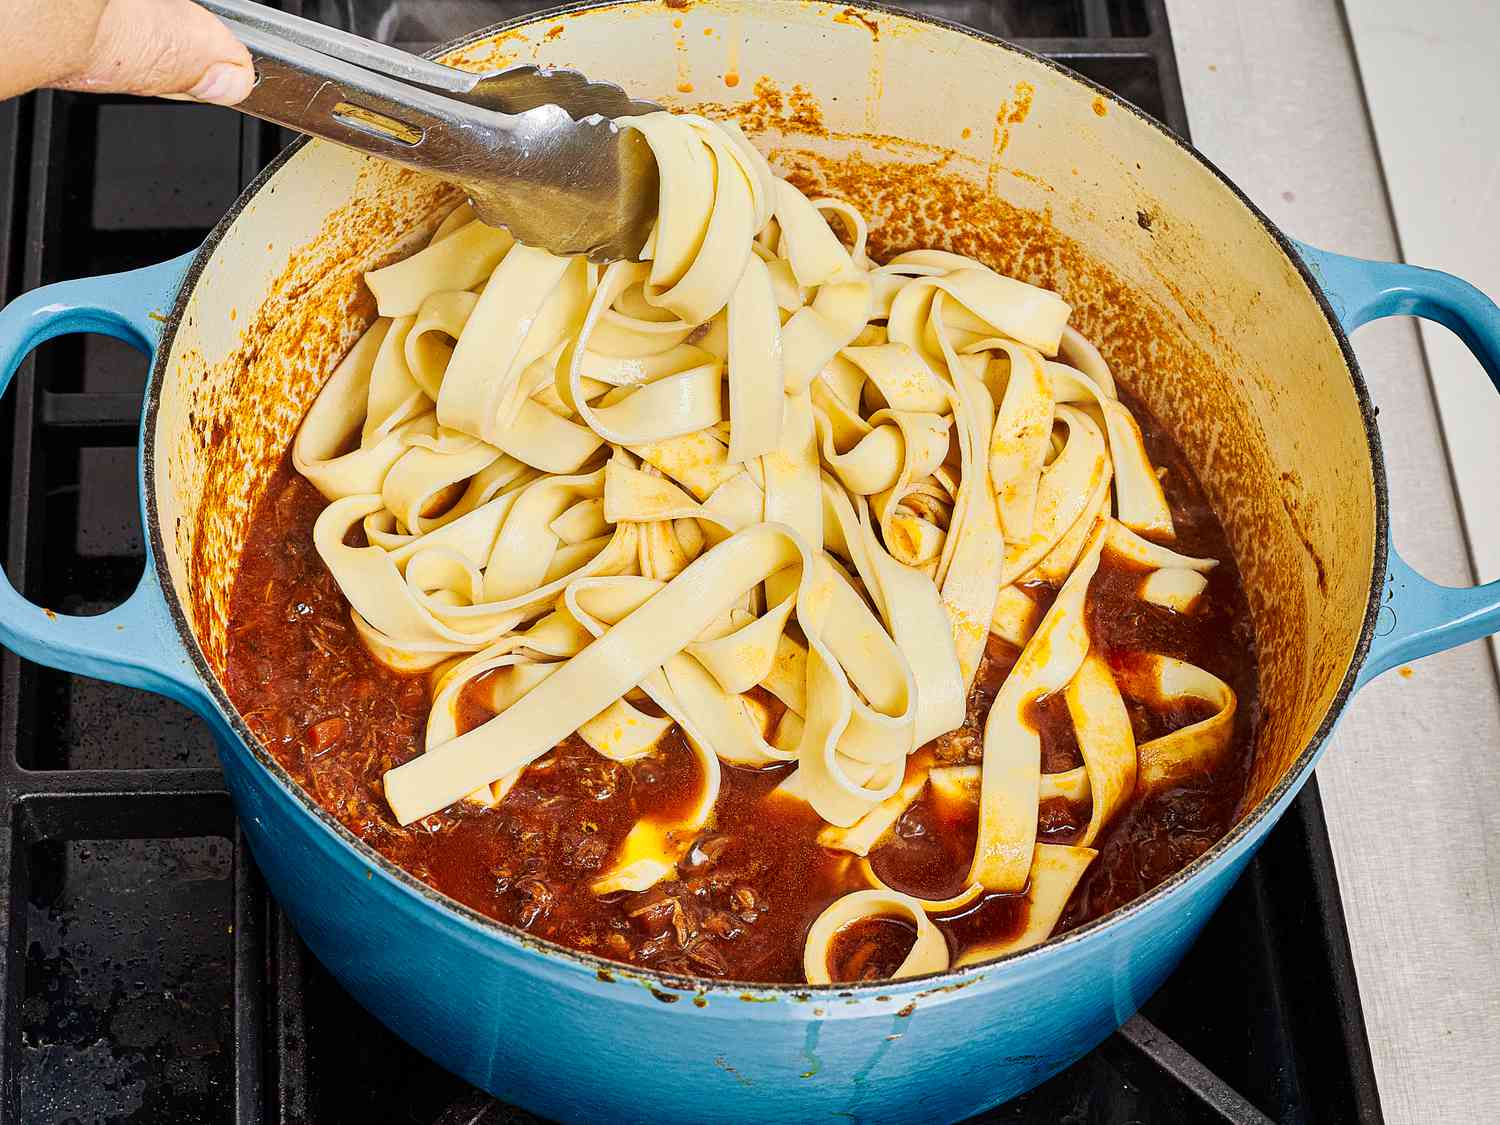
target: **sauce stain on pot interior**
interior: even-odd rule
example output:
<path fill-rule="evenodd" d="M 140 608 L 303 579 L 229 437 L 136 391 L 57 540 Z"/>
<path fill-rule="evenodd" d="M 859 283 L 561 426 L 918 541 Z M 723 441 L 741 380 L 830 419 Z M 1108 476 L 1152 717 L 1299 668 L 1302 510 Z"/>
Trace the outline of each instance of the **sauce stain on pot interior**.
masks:
<path fill-rule="evenodd" d="M 188 561 L 191 617 L 197 637 L 211 666 L 223 678 L 228 593 L 252 512 L 307 407 L 340 358 L 374 317 L 374 301 L 363 281 L 363 272 L 403 255 L 412 237 L 424 235 L 459 198 L 456 189 L 402 169 L 369 161 L 351 203 L 333 214 L 312 241 L 292 252 L 255 314 L 246 318 L 239 347 L 211 367 L 195 348 L 180 354 L 176 382 L 189 397 L 186 410 L 193 422 L 182 430 L 165 466 L 176 487 L 198 493 L 197 514 L 186 543 L 187 526 L 179 532 L 178 549 Z M 213 314 L 212 272 L 235 267 L 219 256 L 246 254 L 248 250 L 232 245 L 232 232 L 220 246 L 187 308 L 184 326 L 191 330 L 195 316 Z M 295 156 L 286 171 L 296 172 Z"/>

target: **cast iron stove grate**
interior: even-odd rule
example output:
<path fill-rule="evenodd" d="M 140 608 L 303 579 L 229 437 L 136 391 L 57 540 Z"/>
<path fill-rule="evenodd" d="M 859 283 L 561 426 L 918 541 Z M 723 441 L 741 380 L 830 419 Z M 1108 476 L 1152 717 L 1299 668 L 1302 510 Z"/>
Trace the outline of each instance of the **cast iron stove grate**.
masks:
<path fill-rule="evenodd" d="M 206 728 L 183 708 L 158 698 L 23 663 L 7 652 L 0 662 L 0 860 L 9 909 L 1 915 L 0 1122 L 46 1125 L 96 1121 L 277 1123 L 398 1122 L 475 1125 L 534 1120 L 479 1094 L 403 1045 L 348 998 L 303 949 L 263 889 L 237 831 Z M 1130 1023 L 1098 1050 L 1030 1094 L 984 1116 L 990 1122 L 1379 1121 L 1380 1113 L 1317 787 L 1309 784 L 1178 972 Z M 44 92 L 0 105 L 0 299 L 46 282 L 146 265 L 193 248 L 286 139 L 274 128 L 213 108 Z M 127 596 L 144 564 L 133 472 L 145 362 L 127 347 L 102 337 L 71 337 L 46 345 L 20 371 L 0 410 L 0 434 L 12 452 L 0 461 L 0 485 L 9 489 L 4 539 L 8 574 L 34 600 L 65 613 L 99 613 Z M 905 6 L 1013 38 L 1109 87 L 1185 134 L 1186 119 L 1162 0 L 910 0 Z M 524 0 L 287 0 L 312 16 L 415 50 L 541 6 Z"/>

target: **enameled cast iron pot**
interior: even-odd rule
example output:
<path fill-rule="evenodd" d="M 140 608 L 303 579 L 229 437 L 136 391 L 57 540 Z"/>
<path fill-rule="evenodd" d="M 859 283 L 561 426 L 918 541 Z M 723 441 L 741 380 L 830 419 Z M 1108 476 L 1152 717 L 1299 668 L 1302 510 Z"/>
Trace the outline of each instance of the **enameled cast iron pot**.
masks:
<path fill-rule="evenodd" d="M 325 374 L 372 312 L 358 274 L 392 252 L 399 232 L 426 231 L 453 198 L 449 190 L 320 142 L 295 146 L 258 179 L 198 252 L 141 271 L 47 286 L 0 312 L 0 368 L 6 381 L 33 346 L 65 332 L 102 332 L 128 341 L 154 357 L 141 434 L 140 482 L 149 558 L 138 590 L 119 608 L 91 619 L 56 616 L 0 583 L 0 640 L 37 662 L 156 691 L 190 704 L 217 732 L 226 782 L 261 871 L 309 946 L 351 993 L 408 1042 L 470 1081 L 548 1117 L 588 1120 L 957 1119 L 1026 1090 L 1087 1052 L 1134 1012 L 1167 976 L 1311 771 L 1337 718 L 1358 685 L 1395 664 L 1478 637 L 1500 626 L 1500 587 L 1439 589 L 1389 552 L 1385 480 L 1371 404 L 1345 333 L 1375 317 L 1414 313 L 1454 328 L 1500 379 L 1500 310 L 1469 285 L 1440 273 L 1344 258 L 1289 241 L 1199 154 L 1111 94 L 1018 49 L 952 25 L 872 8 L 789 0 L 670 4 L 640 1 L 559 12 L 477 35 L 449 57 L 480 67 L 533 59 L 570 66 L 680 107 L 702 100 L 730 107 L 778 160 L 863 205 L 896 246 L 945 245 L 1063 290 L 1087 333 L 1180 442 L 1227 527 L 1252 603 L 1259 639 L 1264 720 L 1243 815 L 1227 838 L 1140 901 L 1041 947 L 982 967 L 860 988 L 738 986 L 637 972 L 532 939 L 453 904 L 379 858 L 315 806 L 258 744 L 223 692 L 226 598 L 253 503 Z"/>

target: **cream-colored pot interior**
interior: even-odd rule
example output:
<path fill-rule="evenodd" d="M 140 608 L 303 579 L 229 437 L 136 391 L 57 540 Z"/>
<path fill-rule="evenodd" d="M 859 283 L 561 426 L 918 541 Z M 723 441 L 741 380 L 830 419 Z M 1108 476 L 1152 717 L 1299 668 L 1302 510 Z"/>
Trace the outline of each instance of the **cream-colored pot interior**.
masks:
<path fill-rule="evenodd" d="M 1353 382 L 1334 330 L 1274 235 L 1226 184 L 1179 144 L 1128 108 L 1043 62 L 966 33 L 909 17 L 799 0 L 741 0 L 671 4 L 642 0 L 537 21 L 468 44 L 449 60 L 472 70 L 533 61 L 577 68 L 669 106 L 735 116 L 785 175 L 855 202 L 871 220 L 875 255 L 927 245 L 968 253 L 1009 274 L 1058 289 L 1075 308 L 1073 323 L 1100 347 L 1121 381 L 1167 424 L 1205 484 L 1244 571 L 1260 645 L 1262 724 L 1248 806 L 1268 792 L 1313 736 L 1331 706 L 1357 643 L 1370 592 L 1377 515 L 1371 452 Z M 397 255 L 457 200 L 450 188 L 320 142 L 306 145 L 276 167 L 226 229 L 196 284 L 172 341 L 155 431 L 154 497 L 170 576 L 210 666 L 222 674 L 228 595 L 253 509 L 305 410 L 334 364 L 374 314 L 361 273 Z"/>

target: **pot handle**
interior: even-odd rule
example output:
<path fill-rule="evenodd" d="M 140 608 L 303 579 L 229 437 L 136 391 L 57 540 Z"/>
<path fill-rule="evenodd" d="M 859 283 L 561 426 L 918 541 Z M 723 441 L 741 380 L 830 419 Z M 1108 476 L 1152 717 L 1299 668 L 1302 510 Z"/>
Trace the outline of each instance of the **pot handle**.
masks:
<path fill-rule="evenodd" d="M 1399 263 L 1369 261 L 1329 252 L 1299 242 L 1295 244 L 1347 333 L 1373 320 L 1396 315 L 1414 315 L 1444 325 L 1464 342 L 1500 391 L 1500 308 L 1476 287 L 1447 273 Z M 1390 668 L 1500 631 L 1500 580 L 1467 588 L 1444 587 L 1419 575 L 1390 546 L 1386 586 L 1370 652 L 1359 678 L 1360 686 Z"/>
<path fill-rule="evenodd" d="M 203 711 L 211 705 L 171 619 L 148 543 L 144 572 L 135 590 L 120 606 L 97 616 L 66 616 L 27 601 L 0 570 L 0 642 L 23 658 L 51 667 L 165 694 Z M 18 366 L 34 348 L 52 338 L 71 333 L 99 333 L 122 340 L 153 358 L 163 324 L 193 255 L 189 255 L 137 270 L 47 285 L 22 295 L 0 311 L 0 395 L 8 387 Z"/>

